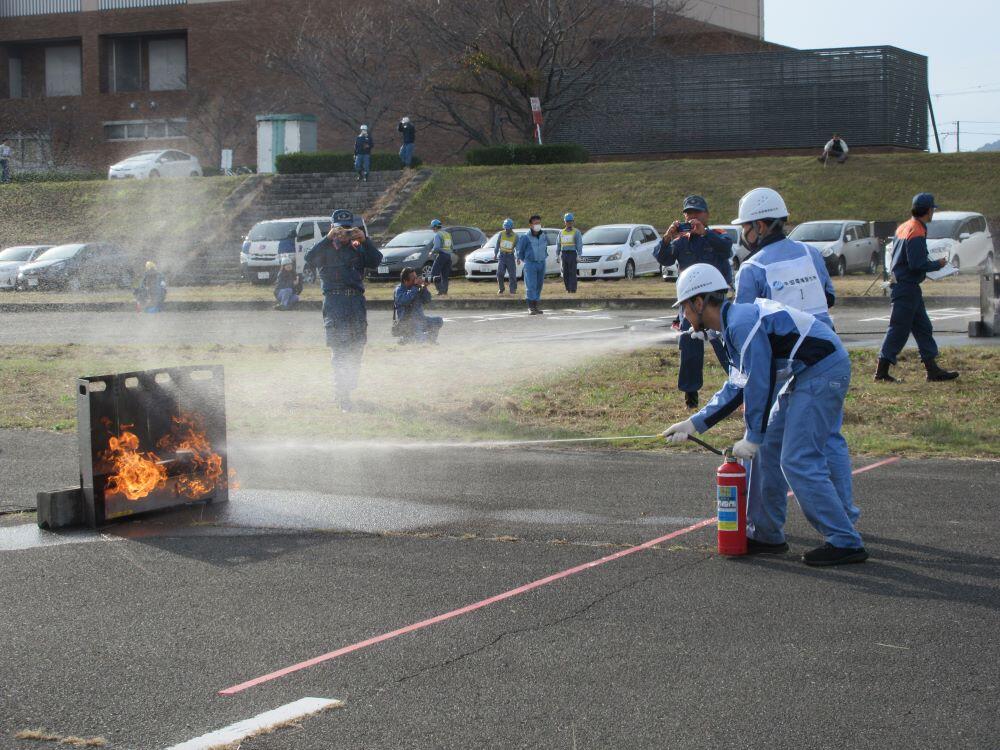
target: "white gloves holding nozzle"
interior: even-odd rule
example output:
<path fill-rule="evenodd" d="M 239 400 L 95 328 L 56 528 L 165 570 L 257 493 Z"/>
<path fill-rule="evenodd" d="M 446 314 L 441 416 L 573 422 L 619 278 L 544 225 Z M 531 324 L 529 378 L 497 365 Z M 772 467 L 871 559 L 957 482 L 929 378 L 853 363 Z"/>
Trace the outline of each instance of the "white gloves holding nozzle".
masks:
<path fill-rule="evenodd" d="M 661 434 L 668 443 L 680 443 L 686 441 L 689 435 L 697 434 L 698 430 L 690 419 L 670 426 Z"/>
<path fill-rule="evenodd" d="M 739 439 L 733 446 L 732 453 L 735 458 L 746 460 L 751 460 L 755 456 L 760 444 L 753 443 L 745 439 Z"/>

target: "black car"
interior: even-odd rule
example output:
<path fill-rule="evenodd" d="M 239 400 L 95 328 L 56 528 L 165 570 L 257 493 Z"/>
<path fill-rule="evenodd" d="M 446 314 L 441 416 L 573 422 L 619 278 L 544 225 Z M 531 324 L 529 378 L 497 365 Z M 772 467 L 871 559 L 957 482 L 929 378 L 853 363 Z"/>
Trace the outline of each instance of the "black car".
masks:
<path fill-rule="evenodd" d="M 134 283 L 130 260 L 123 249 L 113 243 L 96 242 L 58 245 L 44 252 L 32 262 L 20 267 L 15 286 L 20 291 L 39 289 L 56 289 L 74 291 L 84 288 L 111 287 L 129 288 Z"/>
<path fill-rule="evenodd" d="M 429 229 L 413 229 L 398 234 L 381 247 L 383 261 L 377 269 L 369 272 L 369 278 L 385 280 L 398 280 L 403 267 L 412 267 L 419 272 L 432 265 L 431 248 L 434 232 Z M 453 243 L 451 276 L 464 275 L 465 256 L 482 247 L 487 238 L 479 228 L 463 226 L 448 226 L 442 228 L 451 234 Z"/>

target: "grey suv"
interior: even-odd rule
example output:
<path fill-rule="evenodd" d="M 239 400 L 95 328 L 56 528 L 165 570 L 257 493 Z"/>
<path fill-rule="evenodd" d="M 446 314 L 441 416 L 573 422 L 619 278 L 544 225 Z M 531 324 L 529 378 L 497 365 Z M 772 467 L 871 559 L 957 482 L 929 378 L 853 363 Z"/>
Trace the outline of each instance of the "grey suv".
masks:
<path fill-rule="evenodd" d="M 409 266 L 419 271 L 432 265 L 431 246 L 434 232 L 429 229 L 414 229 L 398 234 L 381 247 L 383 258 L 382 264 L 376 269 L 368 273 L 370 278 L 384 280 L 397 280 L 403 268 Z M 465 257 L 482 246 L 487 238 L 479 228 L 463 226 L 447 226 L 442 228 L 451 234 L 453 242 L 453 262 L 451 270 L 451 276 L 464 275 Z"/>

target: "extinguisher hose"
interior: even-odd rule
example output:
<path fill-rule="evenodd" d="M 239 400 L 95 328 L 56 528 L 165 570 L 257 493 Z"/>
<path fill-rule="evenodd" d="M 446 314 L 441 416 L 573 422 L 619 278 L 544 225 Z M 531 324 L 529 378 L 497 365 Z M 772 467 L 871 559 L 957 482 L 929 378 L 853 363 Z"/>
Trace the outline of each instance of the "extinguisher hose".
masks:
<path fill-rule="evenodd" d="M 725 452 L 716 448 L 694 436 L 689 434 L 688 439 L 698 445 L 715 454 L 720 456 L 724 456 Z"/>

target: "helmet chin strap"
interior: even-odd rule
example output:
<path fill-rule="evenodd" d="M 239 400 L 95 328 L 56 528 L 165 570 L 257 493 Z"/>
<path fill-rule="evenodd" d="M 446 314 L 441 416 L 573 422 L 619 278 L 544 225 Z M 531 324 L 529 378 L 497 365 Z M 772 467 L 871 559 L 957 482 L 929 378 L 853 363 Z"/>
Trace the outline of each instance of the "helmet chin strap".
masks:
<path fill-rule="evenodd" d="M 745 231 L 740 231 L 740 244 L 752 253 L 759 250 L 762 239 L 770 234 L 780 222 L 780 219 L 772 219 L 768 225 L 765 233 L 757 232 L 757 236 L 752 244 L 747 240 Z M 751 224 L 755 229 L 756 221 Z"/>

